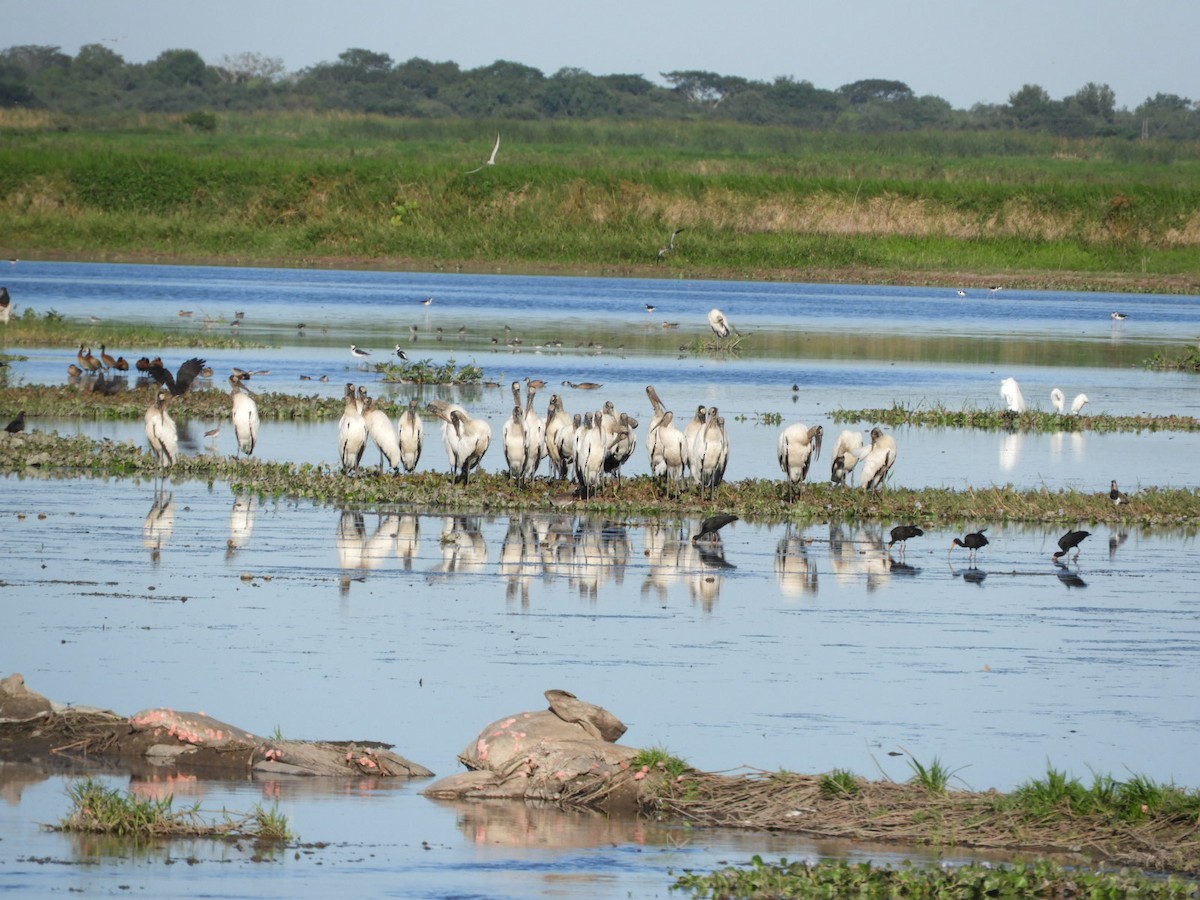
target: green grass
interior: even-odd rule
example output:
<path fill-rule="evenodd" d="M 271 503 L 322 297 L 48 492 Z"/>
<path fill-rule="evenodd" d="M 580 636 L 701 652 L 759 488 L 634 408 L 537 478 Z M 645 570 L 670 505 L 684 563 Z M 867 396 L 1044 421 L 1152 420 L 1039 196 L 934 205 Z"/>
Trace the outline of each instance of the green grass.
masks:
<path fill-rule="evenodd" d="M 691 768 L 685 760 L 673 754 L 664 747 L 652 747 L 641 751 L 629 762 L 632 768 L 654 771 L 657 770 L 673 780 L 687 773 Z"/>
<path fill-rule="evenodd" d="M 842 798 L 854 796 L 860 789 L 859 777 L 852 772 L 841 769 L 836 769 L 821 776 L 820 788 L 822 795 L 828 798 Z"/>
<path fill-rule="evenodd" d="M 913 774 L 908 783 L 919 786 L 932 796 L 942 796 L 946 794 L 949 788 L 949 783 L 959 769 L 949 769 L 936 755 L 928 765 L 924 764 L 915 757 L 910 755 L 908 762 Z"/>
<path fill-rule="evenodd" d="M 865 423 L 892 426 L 907 426 L 1043 432 L 1078 431 L 1110 432 L 1175 431 L 1191 432 L 1200 431 L 1200 419 L 1189 416 L 1152 416 L 1074 415 L 1030 409 L 1023 413 L 1012 413 L 1000 408 L 971 408 L 952 409 L 939 403 L 919 409 L 897 402 L 890 408 L 848 410 L 838 409 L 831 412 L 832 418 L 839 424 Z"/>
<path fill-rule="evenodd" d="M 483 370 L 475 364 L 458 366 L 453 358 L 448 358 L 444 364 L 435 364 L 430 358 L 417 361 L 374 363 L 374 371 L 382 375 L 384 381 L 395 383 L 445 385 L 477 384 L 483 379 Z"/>
<path fill-rule="evenodd" d="M 131 792 L 119 792 L 90 778 L 72 783 L 68 789 L 71 809 L 57 825 L 55 830 L 109 835 L 135 840 L 181 837 L 245 838 L 265 842 L 287 842 L 295 839 L 286 819 L 276 808 L 268 810 L 259 805 L 251 813 L 239 815 L 223 812 L 220 821 L 206 820 L 198 803 L 185 809 L 176 809 L 172 795 L 159 799 L 139 796 Z"/>
<path fill-rule="evenodd" d="M 77 347 L 81 344 L 91 347 L 95 355 L 99 357 L 101 344 L 107 345 L 116 356 L 118 347 L 138 347 L 155 348 L 154 353 L 163 348 L 202 348 L 251 349 L 265 346 L 229 335 L 227 329 L 217 332 L 203 327 L 203 323 L 197 321 L 184 330 L 175 330 L 124 321 L 83 321 L 69 319 L 53 309 L 40 313 L 29 305 L 17 304 L 18 312 L 6 326 L 1 326 L 5 343 L 12 346 Z M 132 370 L 136 358 L 127 358 Z"/>
<path fill-rule="evenodd" d="M 1074 897 L 1111 898 L 1137 897 L 1152 898 L 1194 898 L 1200 883 L 1176 878 L 1159 878 L 1128 870 L 1108 871 L 1068 868 L 1054 862 L 1040 862 L 1028 865 L 994 866 L 984 863 L 955 866 L 919 866 L 908 863 L 895 867 L 836 860 L 767 863 L 756 854 L 747 867 L 728 867 L 709 873 L 684 872 L 670 887 L 698 898 L 743 898 L 761 900 L 789 897 L 921 898 L 925 900 L 953 900 L 978 897 L 1015 898 Z"/>
<path fill-rule="evenodd" d="M 1179 818 L 1200 822 L 1200 792 L 1186 790 L 1171 784 L 1162 784 L 1144 775 L 1132 774 L 1125 782 L 1108 775 L 1093 774 L 1091 785 L 1086 785 L 1080 780 L 1048 765 L 1046 776 L 1027 781 L 1006 797 L 1002 806 L 1018 810 L 1028 818 L 1065 820 L 1079 816 L 1096 816 L 1116 821 L 1138 821 L 1154 817 Z"/>

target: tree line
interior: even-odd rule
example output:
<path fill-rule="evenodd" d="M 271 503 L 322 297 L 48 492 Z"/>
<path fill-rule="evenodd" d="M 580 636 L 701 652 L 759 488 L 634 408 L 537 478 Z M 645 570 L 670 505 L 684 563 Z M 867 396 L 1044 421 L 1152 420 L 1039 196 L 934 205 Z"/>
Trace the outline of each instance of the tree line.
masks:
<path fill-rule="evenodd" d="M 420 118 L 589 119 L 705 119 L 870 133 L 922 130 L 1029 131 L 1063 136 L 1189 139 L 1200 137 L 1200 102 L 1172 94 L 1156 93 L 1131 110 L 1117 107 L 1110 86 L 1089 82 L 1072 95 L 1055 100 L 1039 85 L 1024 84 L 1003 104 L 977 104 L 963 111 L 934 95 L 917 96 L 903 81 L 867 78 L 829 90 L 787 76 L 761 81 L 697 70 L 664 72 L 661 85 L 639 74 L 594 75 L 579 68 L 564 68 L 548 76 L 534 67 L 502 60 L 474 69 L 416 58 L 397 63 L 387 54 L 351 47 L 334 60 L 289 73 L 280 59 L 250 52 L 227 56 L 210 65 L 194 50 L 170 49 L 148 63 L 131 63 L 100 42 L 83 46 L 73 58 L 56 46 L 22 45 L 0 50 L 0 107 L 40 109 L 76 115 L 131 111 L 192 114 L 196 123 L 215 122 L 215 114 L 224 111 L 334 110 Z"/>

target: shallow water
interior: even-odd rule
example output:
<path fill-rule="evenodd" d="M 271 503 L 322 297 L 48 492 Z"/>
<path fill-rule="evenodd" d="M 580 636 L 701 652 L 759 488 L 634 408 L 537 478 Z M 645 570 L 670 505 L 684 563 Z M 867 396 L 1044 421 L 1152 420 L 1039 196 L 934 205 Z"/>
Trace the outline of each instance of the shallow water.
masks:
<path fill-rule="evenodd" d="M 946 531 L 931 531 L 890 560 L 882 545 L 887 526 L 766 527 L 740 522 L 726 529 L 722 557 L 703 559 L 686 539 L 696 521 L 624 522 L 541 516 L 463 517 L 409 509 L 352 510 L 236 497 L 219 483 L 4 478 L 0 499 L 10 554 L 0 581 L 0 661 L 52 699 L 131 712 L 155 705 L 200 709 L 258 732 L 305 738 L 376 738 L 443 775 L 458 770 L 455 756 L 490 720 L 543 705 L 542 691 L 561 687 L 611 710 L 629 725 L 627 744 L 664 745 L 703 769 L 851 770 L 870 777 L 908 778 L 908 752 L 925 764 L 938 757 L 970 788 L 1009 788 L 1054 766 L 1088 779 L 1090 769 L 1200 785 L 1200 765 L 1190 750 L 1200 708 L 1200 600 L 1191 586 L 1200 566 L 1194 533 L 1095 528 L 1077 564 L 1057 568 L 1049 558 L 1061 528 L 989 526 L 991 541 L 973 569 Z M 720 405 L 732 432 L 731 478 L 773 477 L 775 428 L 753 424 L 753 413 L 775 411 L 838 432 L 825 410 L 906 402 L 993 405 L 1000 378 L 1016 374 L 1032 400 L 1055 386 L 1087 391 L 1097 412 L 1196 412 L 1191 380 L 1102 362 L 1114 339 L 1107 309 L 1127 307 L 1134 327 L 1164 342 L 1200 330 L 1194 299 L 1000 294 L 952 317 L 958 299 L 878 289 L 714 284 L 20 264 L 19 306 L 40 290 L 48 306 L 78 317 L 104 299 L 113 316 L 170 322 L 177 306 L 265 320 L 280 349 L 206 353 L 217 367 L 269 368 L 260 389 L 339 393 L 344 380 L 361 380 L 346 351 L 356 321 L 410 302 L 421 332 L 460 302 L 457 321 L 530 323 L 601 335 L 619 303 L 622 335 L 644 328 L 642 302 L 702 313 L 720 304 L 762 333 L 775 328 L 800 336 L 811 320 L 852 340 L 867 324 L 956 334 L 966 348 L 993 338 L 1034 346 L 1049 333 L 1072 354 L 1082 345 L 1091 365 L 1066 369 L 1048 360 L 999 369 L 987 347 L 980 362 L 918 363 L 872 358 L 797 360 L 749 353 L 738 361 L 630 350 L 494 353 L 481 340 L 470 353 L 500 383 L 519 377 L 605 381 L 604 391 L 563 393 L 571 411 L 605 400 L 648 414 L 644 385 L 655 382 L 667 403 Z M 422 785 L 196 782 L 173 789 L 236 809 L 276 797 L 303 839 L 332 845 L 263 863 L 213 844 L 168 850 L 201 865 L 166 865 L 166 851 L 101 850 L 37 829 L 65 812 L 62 784 L 0 770 L 0 886 L 45 893 L 143 884 L 155 894 L 315 896 L 335 890 L 415 896 L 667 896 L 668 870 L 750 857 L 854 852 L 788 838 L 661 828 L 648 823 L 526 810 L 444 806 L 418 796 Z M 1025 435 L 898 429 L 897 484 L 1083 487 L 1192 484 L 1193 435 Z M 267 458 L 333 462 L 332 424 L 268 425 L 259 451 Z M 14 376 L 32 384 L 58 380 L 70 354 L 55 349 L 14 364 Z M 140 423 L 38 422 L 34 426 L 142 441 Z M 506 389 L 482 389 L 469 402 L 497 423 L 510 399 Z M 283 323 L 299 310 L 330 331 L 316 342 Z M 422 468 L 445 466 L 437 440 L 428 444 Z M 192 452 L 204 452 L 201 424 L 191 423 Z M 299 373 L 330 374 L 331 383 L 299 382 Z M 40 865 L 40 856 L 97 865 Z M 1011 318 L 994 315 L 1011 296 Z"/>

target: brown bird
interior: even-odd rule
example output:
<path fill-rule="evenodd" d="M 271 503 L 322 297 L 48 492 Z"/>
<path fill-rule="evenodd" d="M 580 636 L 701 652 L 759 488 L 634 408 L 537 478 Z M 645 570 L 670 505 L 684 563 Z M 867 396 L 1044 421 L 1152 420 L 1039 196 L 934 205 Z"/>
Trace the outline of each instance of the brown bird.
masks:
<path fill-rule="evenodd" d="M 105 344 L 102 343 L 100 359 L 102 364 L 105 369 L 117 368 L 117 359 L 107 353 Z"/>
<path fill-rule="evenodd" d="M 1116 506 L 1123 504 L 1128 504 L 1130 498 L 1125 493 L 1119 490 L 1117 481 L 1112 479 L 1110 489 L 1109 496 Z"/>

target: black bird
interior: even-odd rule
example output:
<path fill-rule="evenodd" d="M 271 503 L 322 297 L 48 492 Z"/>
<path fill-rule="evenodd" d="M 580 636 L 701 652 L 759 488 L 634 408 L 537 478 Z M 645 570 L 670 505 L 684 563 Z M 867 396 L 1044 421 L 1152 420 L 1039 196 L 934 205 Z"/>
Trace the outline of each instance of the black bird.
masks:
<path fill-rule="evenodd" d="M 158 384 L 167 388 L 172 396 L 181 396 L 187 393 L 192 383 L 206 365 L 206 360 L 193 357 L 182 364 L 174 377 L 165 367 L 157 357 L 148 367 L 148 373 Z"/>
<path fill-rule="evenodd" d="M 1118 506 L 1123 503 L 1128 504 L 1129 498 L 1126 494 L 1119 490 L 1117 481 L 1112 479 L 1109 494 L 1110 499 Z"/>
<path fill-rule="evenodd" d="M 733 522 L 738 520 L 738 516 L 727 514 L 718 514 L 704 519 L 701 523 L 699 532 L 690 538 L 693 544 L 702 541 L 710 541 L 719 542 L 721 539 L 718 533 L 720 529 Z"/>
<path fill-rule="evenodd" d="M 978 550 L 990 543 L 985 535 L 986 528 L 982 528 L 977 532 L 966 534 L 964 538 L 954 538 L 949 550 L 952 551 L 955 546 L 963 547 L 969 550 L 969 559 L 972 563 L 975 560 Z"/>
<path fill-rule="evenodd" d="M 887 545 L 888 550 L 896 543 L 900 543 L 904 545 L 907 539 L 924 535 L 923 529 L 915 525 L 900 525 L 891 529 L 890 534 L 891 539 Z M 902 552 L 904 548 L 902 545 Z"/>
<path fill-rule="evenodd" d="M 1057 542 L 1060 550 L 1054 553 L 1052 557 L 1056 563 L 1061 556 L 1068 554 L 1070 550 L 1075 549 L 1075 559 L 1078 559 L 1081 551 L 1078 545 L 1087 537 L 1092 533 L 1080 530 L 1066 532 Z"/>
<path fill-rule="evenodd" d="M 25 427 L 25 412 L 22 410 L 5 428 L 5 432 L 12 434 L 18 433 L 23 431 Z"/>

